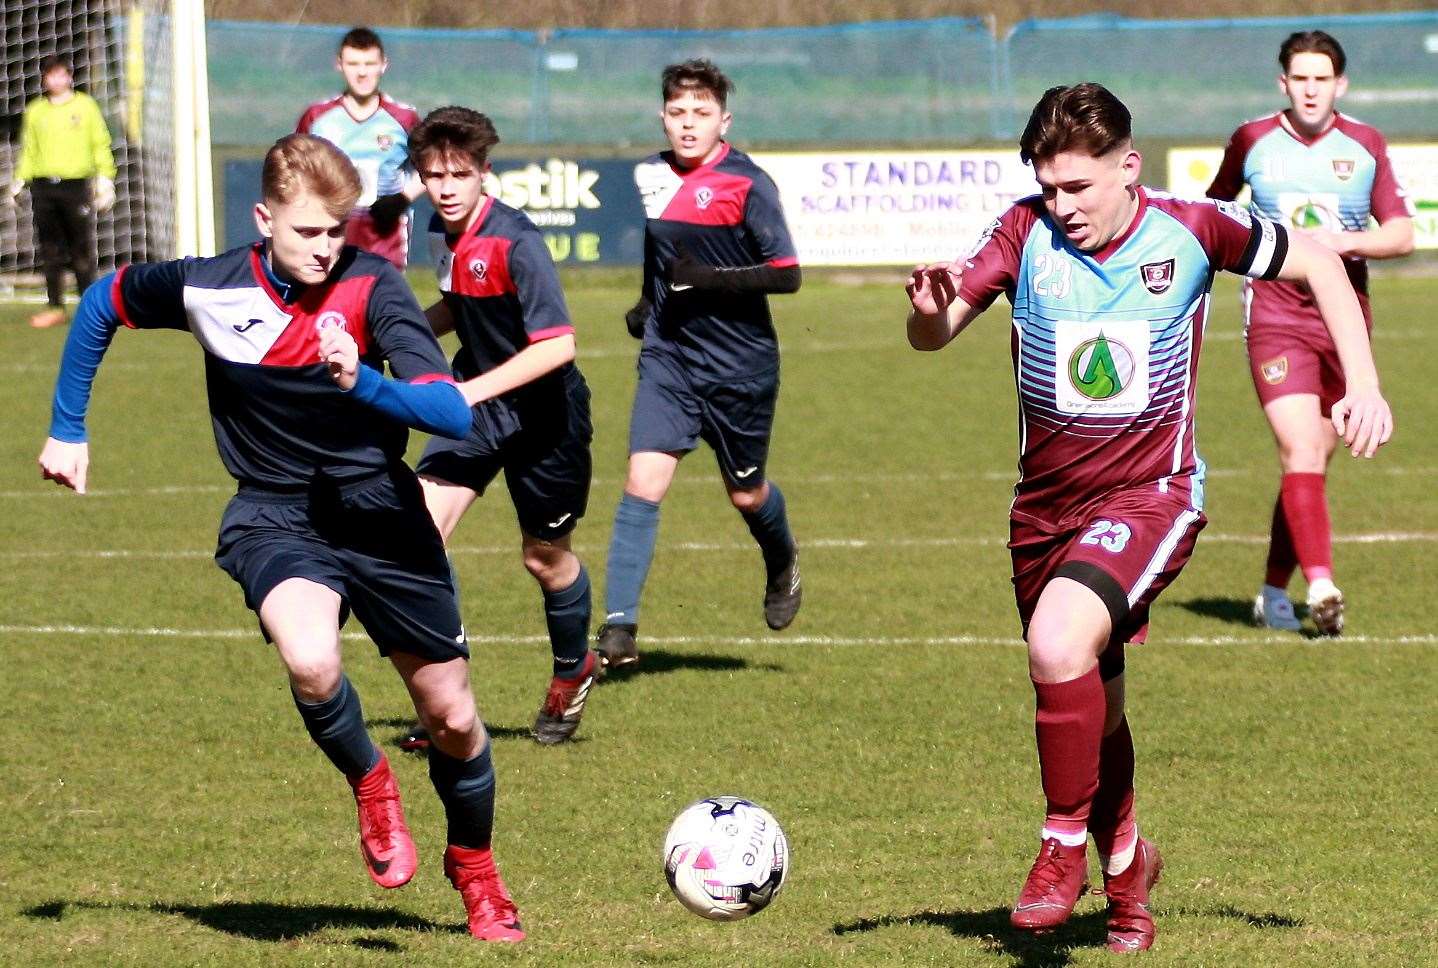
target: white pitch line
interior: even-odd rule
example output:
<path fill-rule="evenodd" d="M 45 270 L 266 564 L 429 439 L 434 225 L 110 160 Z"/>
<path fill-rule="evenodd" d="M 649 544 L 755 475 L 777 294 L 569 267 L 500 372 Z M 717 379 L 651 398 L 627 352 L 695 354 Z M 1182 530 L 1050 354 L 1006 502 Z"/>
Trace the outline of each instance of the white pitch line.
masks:
<path fill-rule="evenodd" d="M 853 473 L 840 472 L 803 475 L 776 474 L 775 478 L 787 486 L 842 484 L 934 483 L 977 480 L 1012 484 L 1018 477 L 1016 469 L 1010 470 Z M 113 498 L 191 495 L 195 494 L 234 493 L 235 484 L 169 485 L 138 488 L 93 489 L 86 493 L 85 498 Z M 73 496 L 69 489 L 38 480 L 34 488 L 0 491 L 0 499 L 51 499 Z M 1266 468 L 1209 468 L 1206 475 L 1212 479 L 1259 477 L 1275 479 L 1278 475 Z M 1423 477 L 1438 476 L 1438 467 L 1397 467 L 1375 466 L 1363 472 L 1395 477 Z M 721 476 L 711 473 L 681 474 L 675 477 L 674 486 L 715 486 L 722 482 Z M 590 481 L 595 488 L 622 485 L 624 478 L 599 476 Z"/>
<path fill-rule="evenodd" d="M 784 636 L 764 637 L 742 636 L 646 636 L 643 641 L 650 645 L 726 645 L 752 647 L 836 646 L 840 647 L 949 646 L 982 645 L 1021 646 L 1019 638 L 969 635 L 941 636 Z M 66 625 L 12 625 L 0 625 L 0 635 L 70 635 L 90 637 L 121 637 L 199 639 L 259 639 L 258 629 L 184 629 L 160 627 L 137 627 Z M 1152 646 L 1193 646 L 1296 644 L 1388 644 L 1421 645 L 1438 644 L 1438 634 L 1402 634 L 1391 636 L 1346 635 L 1333 640 L 1308 640 L 1292 634 L 1258 634 L 1251 635 L 1188 636 L 1154 639 Z M 469 635 L 469 643 L 477 645 L 548 645 L 548 636 L 532 635 L 511 636 Z M 361 632 L 346 632 L 342 636 L 348 640 L 362 640 L 368 637 Z"/>
<path fill-rule="evenodd" d="M 1008 542 L 1002 537 L 975 536 L 969 537 L 897 538 L 823 538 L 807 539 L 800 543 L 805 550 L 820 549 L 854 550 L 917 547 L 1004 547 Z M 214 552 L 197 549 L 155 550 L 118 549 L 86 550 L 44 549 L 40 550 L 0 551 L 0 559 L 17 560 L 90 558 L 95 559 L 169 560 L 210 558 Z M 1438 532 L 1386 532 L 1368 534 L 1334 535 L 1333 544 L 1372 544 L 1425 543 L 1438 541 Z M 711 542 L 690 541 L 664 544 L 666 550 L 698 552 L 753 550 L 752 542 Z M 1201 534 L 1198 543 L 1222 543 L 1266 546 L 1270 539 L 1269 535 Z M 469 556 L 508 555 L 518 551 L 515 544 L 478 546 L 452 546 L 449 554 Z M 579 543 L 579 549 L 585 551 L 599 550 L 599 546 Z"/>

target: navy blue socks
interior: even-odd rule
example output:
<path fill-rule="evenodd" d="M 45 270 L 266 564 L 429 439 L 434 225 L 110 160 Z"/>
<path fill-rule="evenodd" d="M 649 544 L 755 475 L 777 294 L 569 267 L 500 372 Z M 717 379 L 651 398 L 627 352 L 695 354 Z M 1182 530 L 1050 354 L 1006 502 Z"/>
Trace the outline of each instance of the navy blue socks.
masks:
<path fill-rule="evenodd" d="M 591 614 L 591 585 L 587 571 L 581 563 L 577 579 L 568 587 L 557 592 L 544 591 L 544 610 L 553 656 L 553 675 L 563 678 L 577 678 L 582 671 L 588 647 L 588 637 Z"/>
<path fill-rule="evenodd" d="M 625 492 L 622 497 L 616 512 L 608 555 L 606 581 L 606 623 L 637 625 L 640 595 L 653 557 L 660 516 L 660 505 Z"/>
<path fill-rule="evenodd" d="M 314 742 L 347 778 L 357 780 L 369 772 L 379 760 L 379 752 L 370 739 L 365 726 L 360 699 L 347 678 L 342 673 L 338 689 L 331 697 L 318 703 L 308 703 L 292 693 L 297 708 Z"/>
<path fill-rule="evenodd" d="M 447 756 L 432 744 L 428 756 L 430 777 L 445 810 L 448 828 L 447 840 L 449 844 L 472 849 L 490 849 L 494 817 L 495 779 L 490 745 L 487 740 L 479 755 L 464 761 Z"/>
<path fill-rule="evenodd" d="M 769 481 L 769 496 L 757 511 L 742 515 L 752 535 L 761 548 L 768 578 L 772 579 L 790 564 L 794 551 L 794 541 L 787 518 L 785 499 L 776 483 Z"/>

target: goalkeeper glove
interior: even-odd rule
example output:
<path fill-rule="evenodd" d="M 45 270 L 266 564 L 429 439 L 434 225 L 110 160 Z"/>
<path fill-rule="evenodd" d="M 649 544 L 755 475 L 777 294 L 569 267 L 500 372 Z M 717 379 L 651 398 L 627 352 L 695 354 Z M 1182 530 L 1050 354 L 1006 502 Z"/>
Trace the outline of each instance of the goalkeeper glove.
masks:
<path fill-rule="evenodd" d="M 97 175 L 94 180 L 92 188 L 92 201 L 95 211 L 99 213 L 107 212 L 114 204 L 116 200 L 116 187 L 112 179 L 102 175 Z"/>

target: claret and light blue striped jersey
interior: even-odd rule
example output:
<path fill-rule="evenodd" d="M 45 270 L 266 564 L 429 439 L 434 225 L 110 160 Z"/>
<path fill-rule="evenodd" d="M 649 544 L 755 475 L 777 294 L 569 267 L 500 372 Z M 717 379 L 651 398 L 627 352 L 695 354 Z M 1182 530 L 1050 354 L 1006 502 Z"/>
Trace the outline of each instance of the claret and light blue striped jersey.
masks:
<path fill-rule="evenodd" d="M 1196 509 L 1202 505 L 1203 466 L 1194 443 L 1195 376 L 1214 272 L 1221 270 L 1271 278 L 1280 270 L 1287 253 L 1287 231 L 1230 203 L 1192 202 L 1139 187 L 1137 212 L 1128 229 L 1101 250 L 1089 253 L 1075 248 L 1048 214 L 1040 195 L 1021 200 L 990 226 L 964 264 L 959 296 L 972 307 L 985 309 L 1003 292 L 1013 304 L 1012 348 L 1020 409 L 1020 479 L 1016 487 L 1012 517 L 1040 528 L 1061 531 L 1080 526 L 1087 506 L 1115 489 L 1147 485 L 1188 495 Z"/>
<path fill-rule="evenodd" d="M 1354 232 L 1368 229 L 1371 217 L 1381 224 L 1392 219 L 1413 216 L 1412 204 L 1396 178 L 1383 136 L 1371 126 L 1339 114 L 1329 128 L 1311 140 L 1294 129 L 1282 111 L 1241 125 L 1228 142 L 1220 169 L 1207 193 L 1210 198 L 1234 200 L 1246 183 L 1251 189 L 1251 210 L 1259 216 L 1296 229 L 1315 228 L 1336 232 Z M 1306 288 L 1301 283 L 1278 281 L 1252 284 L 1245 289 L 1248 324 L 1298 329 L 1327 337 L 1323 321 Z M 1361 296 L 1367 295 L 1367 264 L 1361 257 L 1344 259 L 1352 285 Z"/>

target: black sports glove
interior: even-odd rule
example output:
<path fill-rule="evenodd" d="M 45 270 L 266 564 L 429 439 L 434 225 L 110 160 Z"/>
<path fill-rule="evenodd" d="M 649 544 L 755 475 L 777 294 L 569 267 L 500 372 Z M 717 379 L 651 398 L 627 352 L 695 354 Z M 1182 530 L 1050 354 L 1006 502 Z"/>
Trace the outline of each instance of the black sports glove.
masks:
<path fill-rule="evenodd" d="M 625 324 L 630 335 L 637 339 L 642 339 L 648 320 L 652 313 L 652 305 L 647 298 L 641 297 L 637 303 L 625 313 Z"/>
<path fill-rule="evenodd" d="M 401 191 L 378 197 L 368 209 L 377 231 L 382 235 L 388 235 L 398 227 L 399 219 L 409 209 L 410 201 Z"/>

